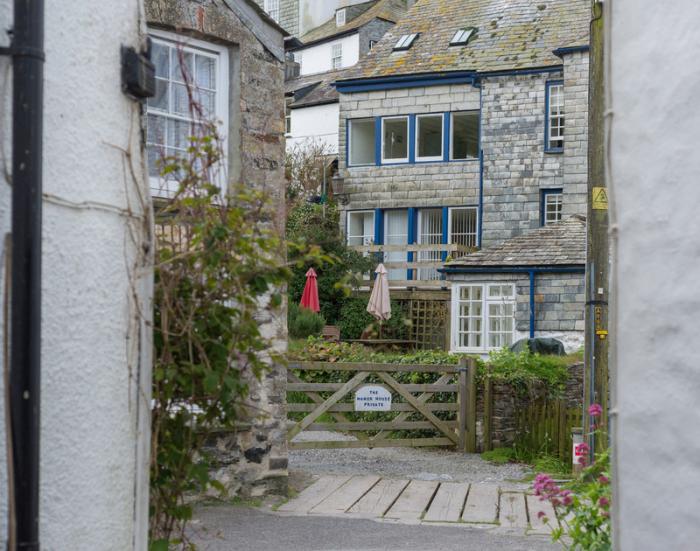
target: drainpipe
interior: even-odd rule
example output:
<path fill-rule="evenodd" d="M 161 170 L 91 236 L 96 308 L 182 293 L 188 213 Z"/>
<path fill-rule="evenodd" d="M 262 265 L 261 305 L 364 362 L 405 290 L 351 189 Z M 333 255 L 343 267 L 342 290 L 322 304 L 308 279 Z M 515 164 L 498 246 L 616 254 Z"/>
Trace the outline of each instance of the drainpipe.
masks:
<path fill-rule="evenodd" d="M 44 0 L 14 0 L 14 24 L 11 47 L 1 52 L 13 57 L 12 189 L 12 224 L 11 313 L 10 317 L 11 341 L 9 380 L 10 429 L 12 492 L 10 497 L 11 533 L 15 535 L 15 542 L 10 542 L 10 550 L 39 551 L 39 483 L 40 409 L 41 231 L 42 172 L 44 25 Z"/>
<path fill-rule="evenodd" d="M 530 306 L 529 325 L 529 335 L 531 339 L 535 337 L 535 278 L 536 274 L 535 270 L 529 270 L 529 302 Z"/>

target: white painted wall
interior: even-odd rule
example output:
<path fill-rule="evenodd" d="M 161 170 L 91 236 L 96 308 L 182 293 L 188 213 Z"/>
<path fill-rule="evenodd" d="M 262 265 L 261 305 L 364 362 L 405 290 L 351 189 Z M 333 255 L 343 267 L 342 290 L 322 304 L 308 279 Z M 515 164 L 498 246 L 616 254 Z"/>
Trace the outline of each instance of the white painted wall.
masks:
<path fill-rule="evenodd" d="M 120 83 L 120 46 L 139 44 L 142 34 L 141 0 L 101 3 L 97 11 L 91 1 L 46 2 L 46 19 L 43 251 L 41 466 L 41 549 L 105 550 L 146 549 L 148 460 L 150 384 L 150 336 L 144 323 L 139 321 L 136 302 L 143 312 L 149 313 L 152 270 L 138 254 L 150 232 L 150 202 L 142 151 L 140 105 L 123 95 Z M 8 61 L 4 56 L 0 60 L 0 134 L 3 138 L 0 165 L 10 167 Z M 0 229 L 5 233 L 9 226 L 9 186 L 0 170 Z M 6 533 L 5 478 L 0 479 L 0 548 L 5 548 Z M 10 0 L 0 0 L 0 28 L 11 28 Z M 0 478 L 5 472 L 5 449 L 0 450 Z M 4 426 L 0 426 L 0 449 L 5 445 Z M 130 152 L 133 175 L 124 151 Z"/>
<path fill-rule="evenodd" d="M 698 512 L 700 481 L 700 350 L 698 343 L 700 300 L 700 217 L 697 210 L 700 203 L 698 142 L 700 73 L 697 69 L 700 56 L 700 4 L 695 0 L 676 0 L 670 10 L 668 3 L 636 0 L 615 0 L 607 22 L 611 31 L 611 136 L 611 223 L 617 240 L 613 263 L 614 271 L 611 335 L 613 347 L 612 366 L 616 367 L 613 383 L 613 431 L 617 454 L 615 530 L 619 550 L 629 551 L 698 549 L 700 539 Z"/>
<path fill-rule="evenodd" d="M 327 21 L 331 18 L 335 16 L 335 11 L 339 8 L 363 3 L 368 0 L 299 0 L 299 8 L 300 36 Z"/>
<path fill-rule="evenodd" d="M 313 46 L 295 51 L 295 59 L 299 59 L 297 54 L 301 54 L 301 66 L 300 71 L 302 76 L 330 71 L 332 70 L 332 49 L 334 44 L 341 44 L 343 54 L 342 63 L 342 68 L 350 67 L 356 64 L 359 60 L 359 33 L 353 35 L 342 37 L 337 40 L 326 42 Z"/>
<path fill-rule="evenodd" d="M 339 103 L 328 104 L 290 110 L 292 120 L 291 124 L 292 133 L 287 136 L 287 151 L 310 142 L 320 142 L 326 145 L 329 153 L 337 154 L 338 142 Z"/>

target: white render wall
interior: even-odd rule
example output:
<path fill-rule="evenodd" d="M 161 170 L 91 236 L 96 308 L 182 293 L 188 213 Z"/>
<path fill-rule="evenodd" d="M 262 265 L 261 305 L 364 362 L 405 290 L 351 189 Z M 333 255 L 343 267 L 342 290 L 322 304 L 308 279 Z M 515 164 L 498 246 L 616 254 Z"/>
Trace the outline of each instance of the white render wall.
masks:
<path fill-rule="evenodd" d="M 71 2 L 46 2 L 46 39 L 44 134 L 43 274 L 42 317 L 41 506 L 40 533 L 43 550 L 146 550 L 150 371 L 150 334 L 137 315 L 137 304 L 144 313 L 150 312 L 151 267 L 140 252 L 149 243 L 150 203 L 143 162 L 140 105 L 122 94 L 120 79 L 120 46 L 139 44 L 142 37 L 141 1 L 102 2 L 97 10 L 92 1 L 78 0 Z M 10 88 L 7 57 L 0 58 L 0 133 L 3 137 L 0 164 L 10 170 Z M 0 427 L 0 549 L 6 542 L 5 425 Z M 8 232 L 10 190 L 0 170 L 0 230 Z M 0 28 L 11 28 L 10 0 L 0 0 Z M 130 153 L 131 168 L 124 152 Z"/>
<path fill-rule="evenodd" d="M 338 152 L 338 137 L 339 103 L 334 103 L 301 108 L 290 109 L 292 134 L 287 135 L 286 142 L 287 152 L 296 147 L 301 147 L 311 142 L 326 144 L 328 154 Z"/>
<path fill-rule="evenodd" d="M 300 36 L 319 26 L 335 16 L 335 12 L 339 8 L 363 3 L 367 0 L 294 0 L 299 2 L 299 34 Z"/>
<path fill-rule="evenodd" d="M 697 152 L 700 111 L 697 107 L 700 73 L 697 69 L 700 56 L 700 4 L 695 0 L 678 0 L 672 4 L 633 0 L 616 0 L 611 8 L 611 78 L 609 82 L 612 97 L 611 169 L 611 222 L 617 245 L 613 261 L 615 278 L 610 293 L 615 299 L 611 321 L 613 386 L 613 431 L 617 460 L 614 525 L 618 546 L 622 551 L 681 550 L 697 549 L 700 536 L 698 513 L 700 479 L 700 354 L 697 341 L 700 304 L 700 219 L 698 215 L 700 158 Z M 648 33 L 650 21 L 655 31 Z"/>
<path fill-rule="evenodd" d="M 359 32 L 351 35 L 342 37 L 336 40 L 321 43 L 317 45 L 295 51 L 295 57 L 301 52 L 301 65 L 300 72 L 301 76 L 315 74 L 333 70 L 332 63 L 332 49 L 334 44 L 342 44 L 342 68 L 350 67 L 356 64 L 359 60 L 359 53 L 360 49 L 359 40 Z"/>

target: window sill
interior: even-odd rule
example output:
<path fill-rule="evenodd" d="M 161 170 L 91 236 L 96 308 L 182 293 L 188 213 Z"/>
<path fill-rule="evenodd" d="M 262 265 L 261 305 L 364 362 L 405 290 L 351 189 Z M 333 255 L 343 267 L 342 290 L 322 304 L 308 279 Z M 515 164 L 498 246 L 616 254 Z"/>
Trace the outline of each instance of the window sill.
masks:
<path fill-rule="evenodd" d="M 546 148 L 544 152 L 547 154 L 563 154 L 564 152 L 564 148 Z"/>

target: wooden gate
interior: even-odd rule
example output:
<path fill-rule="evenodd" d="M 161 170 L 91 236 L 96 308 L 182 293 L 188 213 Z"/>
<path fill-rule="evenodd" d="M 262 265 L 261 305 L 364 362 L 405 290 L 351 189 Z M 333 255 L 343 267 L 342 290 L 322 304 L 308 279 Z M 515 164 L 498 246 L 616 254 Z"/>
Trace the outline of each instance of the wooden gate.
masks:
<path fill-rule="evenodd" d="M 302 418 L 290 419 L 295 423 L 288 431 L 289 449 L 330 448 L 366 448 L 389 447 L 454 446 L 463 451 L 474 452 L 476 448 L 476 396 L 475 375 L 476 365 L 473 359 L 465 360 L 459 365 L 442 365 L 310 362 L 293 363 L 289 365 L 287 390 L 289 415 Z M 391 409 L 385 412 L 356 413 L 354 401 L 350 401 L 354 391 L 367 384 L 382 387 L 392 394 Z M 335 431 L 352 433 L 358 440 L 324 441 L 293 441 L 294 437 L 303 431 Z M 433 382 L 414 384 L 399 381 L 400 375 L 407 373 L 431 374 Z M 348 380 L 333 382 L 309 382 L 307 375 L 314 372 L 325 373 L 321 378 L 340 378 Z M 434 435 L 423 436 L 427 431 Z"/>

